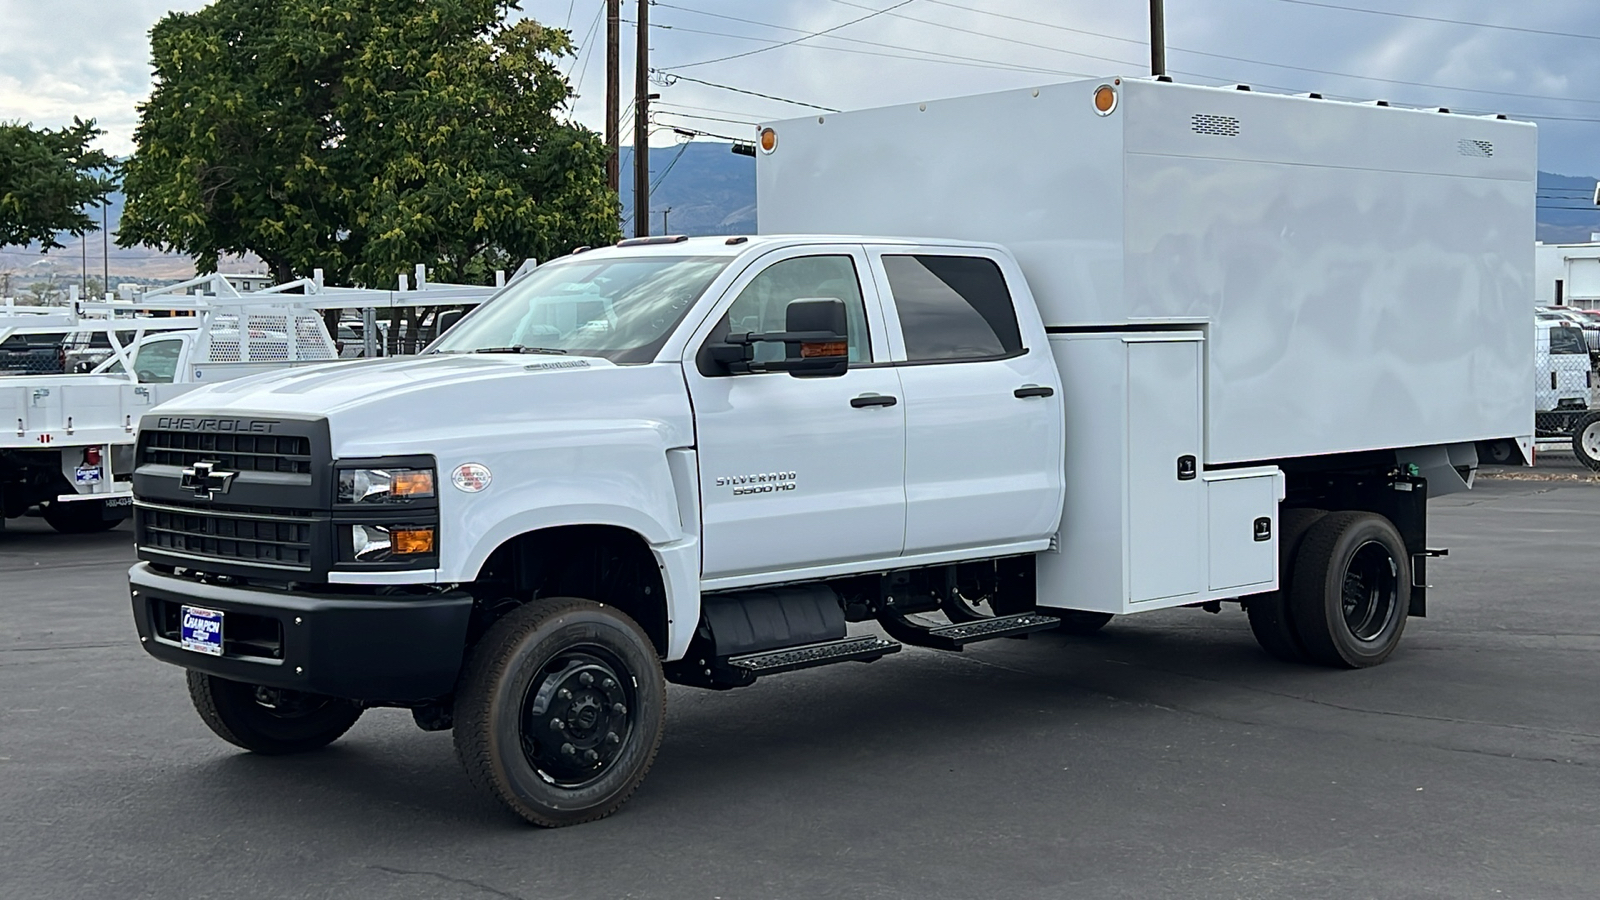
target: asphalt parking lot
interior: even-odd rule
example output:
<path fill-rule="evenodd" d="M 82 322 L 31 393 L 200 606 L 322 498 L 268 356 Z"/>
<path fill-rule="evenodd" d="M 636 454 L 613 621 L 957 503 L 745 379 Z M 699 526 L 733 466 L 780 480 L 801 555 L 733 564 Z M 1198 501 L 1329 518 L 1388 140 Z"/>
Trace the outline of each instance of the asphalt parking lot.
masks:
<path fill-rule="evenodd" d="M 1600 893 L 1600 484 L 1557 462 L 1552 480 L 1486 479 L 1474 493 L 1435 500 L 1432 543 L 1452 550 L 1431 568 L 1430 617 L 1411 620 L 1402 649 L 1383 667 L 1353 673 L 1282 665 L 1260 653 L 1237 606 L 1219 615 L 1184 609 L 1116 621 L 1095 638 L 985 642 L 957 655 L 911 649 L 869 666 L 851 664 L 786 675 L 729 694 L 672 689 L 666 744 L 637 796 L 610 820 L 558 831 L 536 830 L 472 796 L 445 735 L 419 732 L 404 711 L 374 710 L 329 751 L 296 758 L 252 758 L 214 739 L 190 709 L 180 671 L 147 658 L 134 638 L 123 573 L 133 557 L 127 527 L 99 536 L 56 536 L 36 520 L 13 521 L 0 536 L 0 896 L 11 898 L 159 897 L 614 898 L 1591 898 Z"/>

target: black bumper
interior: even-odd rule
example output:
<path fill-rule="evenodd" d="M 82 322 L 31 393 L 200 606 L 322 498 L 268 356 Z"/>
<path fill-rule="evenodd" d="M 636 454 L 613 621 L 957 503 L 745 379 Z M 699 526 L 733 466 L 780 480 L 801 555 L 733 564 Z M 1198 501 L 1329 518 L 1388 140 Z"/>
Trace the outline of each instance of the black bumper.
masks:
<path fill-rule="evenodd" d="M 132 607 L 142 646 L 158 660 L 237 681 L 372 702 L 412 702 L 444 696 L 453 690 L 463 658 L 472 599 L 460 592 L 405 599 L 364 598 L 211 585 L 159 573 L 143 562 L 129 570 Z M 213 656 L 181 648 L 175 624 L 182 604 L 224 612 L 224 655 Z"/>

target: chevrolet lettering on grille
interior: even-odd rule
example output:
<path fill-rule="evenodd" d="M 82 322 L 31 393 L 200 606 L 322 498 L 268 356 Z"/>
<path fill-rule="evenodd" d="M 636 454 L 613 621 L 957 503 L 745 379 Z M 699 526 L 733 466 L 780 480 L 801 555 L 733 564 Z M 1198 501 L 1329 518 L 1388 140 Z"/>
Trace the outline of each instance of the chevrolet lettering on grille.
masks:
<path fill-rule="evenodd" d="M 200 461 L 182 470 L 180 485 L 184 490 L 193 490 L 196 498 L 210 500 L 217 494 L 226 494 L 231 486 L 231 482 L 238 473 L 230 471 L 219 471 L 214 468 L 219 464 L 214 461 Z"/>

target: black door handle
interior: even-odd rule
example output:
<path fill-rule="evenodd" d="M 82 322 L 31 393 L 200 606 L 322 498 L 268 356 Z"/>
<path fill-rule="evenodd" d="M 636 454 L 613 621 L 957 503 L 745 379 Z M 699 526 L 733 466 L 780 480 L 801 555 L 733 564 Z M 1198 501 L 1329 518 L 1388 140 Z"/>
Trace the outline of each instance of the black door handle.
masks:
<path fill-rule="evenodd" d="M 853 408 L 886 407 L 896 405 L 898 399 L 894 396 L 869 394 L 855 397 L 851 399 L 850 403 Z"/>
<path fill-rule="evenodd" d="M 1046 386 L 1028 385 L 1014 390 L 1014 396 L 1018 398 L 1047 397 L 1052 397 L 1054 392 L 1053 388 Z"/>

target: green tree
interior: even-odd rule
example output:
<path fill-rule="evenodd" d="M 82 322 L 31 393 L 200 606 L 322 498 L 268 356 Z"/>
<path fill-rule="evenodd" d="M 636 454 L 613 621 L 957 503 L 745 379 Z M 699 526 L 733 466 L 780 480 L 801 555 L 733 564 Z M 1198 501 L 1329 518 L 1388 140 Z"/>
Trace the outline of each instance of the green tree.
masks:
<path fill-rule="evenodd" d="M 115 162 L 102 151 L 91 149 L 89 144 L 102 133 L 91 121 L 74 120 L 74 124 L 57 130 L 39 129 L 18 122 L 0 123 L 0 247 L 40 242 L 46 250 L 62 247 L 55 236 L 63 231 L 79 236 L 98 228 L 83 209 L 90 204 L 102 203 L 115 187 Z"/>
<path fill-rule="evenodd" d="M 255 252 L 281 280 L 320 266 L 331 280 L 387 286 L 418 262 L 430 264 L 437 280 L 486 280 L 492 269 L 617 238 L 618 200 L 604 184 L 604 147 L 597 134 L 559 119 L 572 92 L 554 62 L 573 50 L 567 33 L 526 20 L 506 24 L 514 0 L 277 0 L 218 0 L 197 13 L 172 13 L 155 25 L 151 38 L 156 87 L 141 111 L 135 154 L 124 169 L 128 201 L 119 232 L 120 245 L 146 244 L 193 255 L 203 271 L 214 271 L 220 254 Z"/>

